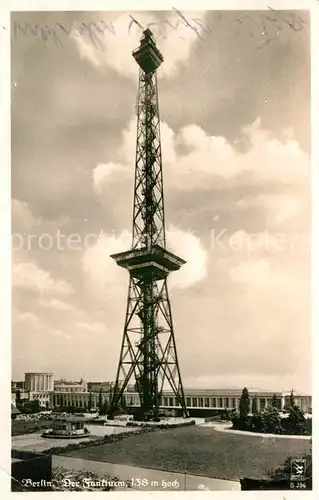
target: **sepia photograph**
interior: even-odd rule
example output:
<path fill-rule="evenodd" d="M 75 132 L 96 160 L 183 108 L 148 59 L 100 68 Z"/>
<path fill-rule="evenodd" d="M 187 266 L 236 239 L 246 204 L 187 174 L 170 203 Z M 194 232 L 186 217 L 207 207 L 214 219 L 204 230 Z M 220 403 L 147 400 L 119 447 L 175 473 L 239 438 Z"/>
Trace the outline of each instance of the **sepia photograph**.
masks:
<path fill-rule="evenodd" d="M 11 11 L 11 179 L 12 255 L 11 492 L 125 491 L 175 491 L 312 490 L 311 263 L 311 125 L 310 10 L 281 10 L 270 5 L 261 10 L 187 10 L 173 7 L 167 10 L 97 11 Z"/>

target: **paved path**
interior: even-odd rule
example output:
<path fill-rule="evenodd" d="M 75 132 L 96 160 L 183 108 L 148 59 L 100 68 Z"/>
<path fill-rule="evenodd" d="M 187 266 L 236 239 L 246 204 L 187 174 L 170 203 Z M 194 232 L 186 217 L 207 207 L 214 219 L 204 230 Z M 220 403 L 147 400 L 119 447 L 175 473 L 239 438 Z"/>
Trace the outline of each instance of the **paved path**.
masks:
<path fill-rule="evenodd" d="M 94 471 L 103 479 L 103 473 L 117 477 L 122 481 L 133 481 L 135 486 L 129 489 L 137 490 L 158 491 L 180 491 L 211 490 L 211 491 L 224 490 L 229 491 L 240 490 L 240 483 L 235 481 L 231 481 L 178 473 L 168 472 L 157 470 L 116 464 L 105 462 L 101 462 L 76 458 L 60 456 L 52 456 L 52 460 L 53 466 L 61 466 L 73 470 L 81 470 Z"/>
<path fill-rule="evenodd" d="M 70 439 L 44 438 L 42 437 L 42 433 L 32 433 L 28 434 L 13 436 L 11 441 L 12 449 L 19 450 L 39 452 L 49 449 L 53 447 L 62 446 L 67 446 L 68 444 L 72 444 L 79 443 L 80 439 Z M 81 438 L 81 443 L 82 441 L 87 442 L 89 445 L 89 442 L 92 437 L 85 438 Z"/>
<path fill-rule="evenodd" d="M 197 424 L 202 427 L 210 427 L 216 431 L 221 432 L 226 432 L 235 434 L 244 435 L 255 437 L 271 438 L 294 439 L 310 440 L 312 436 L 306 435 L 285 435 L 265 433 L 258 433 L 254 432 L 246 431 L 235 430 L 231 428 L 231 423 L 227 422 L 223 423 L 217 422 L 209 422 L 205 423 Z"/>
<path fill-rule="evenodd" d="M 65 447 L 71 444 L 86 442 L 89 444 L 90 440 L 101 439 L 106 435 L 119 434 L 130 432 L 135 432 L 139 430 L 138 428 L 118 427 L 113 426 L 87 425 L 90 432 L 90 436 L 82 438 L 63 439 L 55 438 L 46 438 L 42 437 L 42 432 L 33 433 L 13 436 L 11 442 L 13 449 L 20 450 L 40 452 L 55 447 Z"/>

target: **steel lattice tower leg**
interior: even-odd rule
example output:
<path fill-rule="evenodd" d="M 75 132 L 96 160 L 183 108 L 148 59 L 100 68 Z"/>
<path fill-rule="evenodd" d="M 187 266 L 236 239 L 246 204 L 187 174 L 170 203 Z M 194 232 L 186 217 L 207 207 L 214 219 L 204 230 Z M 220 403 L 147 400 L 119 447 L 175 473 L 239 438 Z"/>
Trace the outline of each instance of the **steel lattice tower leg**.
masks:
<path fill-rule="evenodd" d="M 184 417 L 187 413 L 175 342 L 171 309 L 167 287 L 167 278 L 170 272 L 178 270 L 186 261 L 166 250 L 160 126 L 156 70 L 164 60 L 156 45 L 150 30 L 145 30 L 140 46 L 133 55 L 140 67 L 137 116 L 137 131 L 132 249 L 112 256 L 117 263 L 129 271 L 130 275 L 125 323 L 118 368 L 111 403 L 110 414 L 115 415 L 128 384 L 133 378 L 140 400 L 142 419 L 158 419 L 162 393 L 164 388 L 172 390 Z"/>

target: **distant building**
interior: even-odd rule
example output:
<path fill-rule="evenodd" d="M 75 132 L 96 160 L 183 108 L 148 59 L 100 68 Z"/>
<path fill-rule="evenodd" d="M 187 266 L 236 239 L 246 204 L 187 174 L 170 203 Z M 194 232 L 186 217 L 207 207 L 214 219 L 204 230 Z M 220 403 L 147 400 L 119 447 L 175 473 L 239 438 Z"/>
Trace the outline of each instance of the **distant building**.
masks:
<path fill-rule="evenodd" d="M 11 406 L 15 406 L 16 408 L 16 393 L 15 391 L 11 391 Z"/>
<path fill-rule="evenodd" d="M 23 381 L 12 381 L 11 384 L 11 389 L 24 389 L 25 385 L 25 382 Z"/>
<path fill-rule="evenodd" d="M 114 382 L 107 381 L 109 382 L 88 382 L 87 387 L 88 392 L 92 391 L 93 392 L 100 392 L 100 390 L 103 392 L 109 392 L 114 385 Z"/>
<path fill-rule="evenodd" d="M 28 394 L 28 399 L 31 401 L 38 400 L 41 407 L 45 407 L 46 408 L 50 407 L 50 395 L 54 388 L 54 374 L 46 372 L 29 372 L 25 374 L 25 390 Z M 20 398 L 21 400 L 23 395 L 20 391 Z"/>
<path fill-rule="evenodd" d="M 69 393 L 87 392 L 88 390 L 88 384 L 82 379 L 81 378 L 79 382 L 75 381 L 68 381 L 64 379 L 60 379 L 62 380 L 56 380 L 54 383 L 54 392 L 65 393 L 71 392 Z"/>
<path fill-rule="evenodd" d="M 94 382 L 86 382 L 82 379 L 78 381 L 67 381 L 66 379 L 54 380 L 53 373 L 25 373 L 25 389 L 18 389 L 16 384 L 23 384 L 18 382 L 12 382 L 12 403 L 15 407 L 18 392 L 20 399 L 39 400 L 40 406 L 52 408 L 62 406 L 67 407 L 88 408 L 89 404 L 94 408 L 98 408 L 100 400 L 100 390 L 103 404 L 111 399 L 114 381 Z M 242 393 L 242 389 L 196 389 L 184 388 L 186 404 L 191 416 L 208 416 L 220 411 L 227 410 L 231 411 L 238 410 L 240 398 Z M 282 411 L 289 402 L 291 392 L 271 391 L 263 391 L 256 389 L 248 389 L 251 408 L 253 399 L 256 399 L 257 410 L 261 411 L 272 404 L 273 396 L 276 395 L 278 411 Z M 174 394 L 168 390 L 164 390 L 162 394 L 160 408 L 165 411 L 178 413 L 178 406 Z M 129 385 L 123 395 L 127 408 L 133 410 L 139 406 L 139 396 L 134 385 Z M 306 413 L 312 413 L 312 396 L 294 392 L 295 403 Z"/>
<path fill-rule="evenodd" d="M 58 407 L 88 408 L 90 402 L 91 400 L 91 408 L 98 408 L 100 399 L 100 392 L 62 392 L 57 392 L 51 393 L 50 403 L 53 408 Z M 102 403 L 109 401 L 109 393 L 101 393 Z"/>
<path fill-rule="evenodd" d="M 29 391 L 42 392 L 50 392 L 54 390 L 54 377 L 53 373 L 48 373 L 44 372 L 38 373 L 25 373 L 25 389 Z"/>
<path fill-rule="evenodd" d="M 45 408 L 50 408 L 51 406 L 51 392 L 43 392 L 45 391 L 37 392 L 33 391 L 29 393 L 29 397 L 30 401 L 33 401 L 38 400 L 39 402 L 40 407 Z"/>
<path fill-rule="evenodd" d="M 185 389 L 186 406 L 191 416 L 205 417 L 220 411 L 237 411 L 239 408 L 239 403 L 242 392 L 240 389 Z M 270 406 L 274 395 L 276 395 L 277 401 L 277 409 L 281 412 L 289 401 L 290 393 L 283 392 L 263 391 L 252 389 L 248 389 L 250 398 L 250 406 L 252 406 L 252 400 L 256 397 L 257 410 L 261 411 Z M 178 412 L 179 407 L 173 392 L 169 391 L 163 391 L 160 407 L 164 410 Z M 311 413 L 312 398 L 308 395 L 296 393 L 294 395 L 295 402 L 305 413 Z M 139 394 L 126 392 L 124 395 L 127 407 L 133 409 L 139 406 Z"/>
<path fill-rule="evenodd" d="M 30 399 L 30 392 L 23 389 L 12 388 L 11 391 L 11 403 L 16 406 L 18 400 L 19 401 L 20 399 L 21 402 L 26 401 Z"/>
<path fill-rule="evenodd" d="M 93 392 L 99 392 L 100 390 L 103 392 L 109 392 L 113 389 L 115 385 L 115 381 L 106 381 L 104 382 L 88 382 L 87 387 L 88 392 L 92 391 Z M 127 385 L 126 391 L 135 390 L 134 386 L 133 385 L 129 385 L 128 387 Z M 119 383 L 119 387 L 121 387 L 124 381 L 120 381 Z"/>

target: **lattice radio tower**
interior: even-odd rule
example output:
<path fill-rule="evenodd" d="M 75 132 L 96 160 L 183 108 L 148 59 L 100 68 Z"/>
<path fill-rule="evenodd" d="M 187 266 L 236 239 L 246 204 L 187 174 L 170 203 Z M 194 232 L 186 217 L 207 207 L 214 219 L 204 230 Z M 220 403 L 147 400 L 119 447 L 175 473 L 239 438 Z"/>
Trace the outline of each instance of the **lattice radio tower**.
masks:
<path fill-rule="evenodd" d="M 170 302 L 167 287 L 167 278 L 170 272 L 178 270 L 186 261 L 166 250 L 162 166 L 157 80 L 156 71 L 163 61 L 163 57 L 156 45 L 150 30 L 146 29 L 143 33 L 139 48 L 132 53 L 139 66 L 139 83 L 137 107 L 137 132 L 132 245 L 131 250 L 111 256 L 118 265 L 128 270 L 130 275 L 125 323 L 118 367 L 110 408 L 110 415 L 116 414 L 122 400 L 124 391 L 133 379 L 140 399 L 140 419 L 145 420 L 158 420 L 160 404 L 163 388 L 170 388 L 173 392 L 182 415 L 187 417 L 187 412 L 175 342 Z"/>

